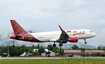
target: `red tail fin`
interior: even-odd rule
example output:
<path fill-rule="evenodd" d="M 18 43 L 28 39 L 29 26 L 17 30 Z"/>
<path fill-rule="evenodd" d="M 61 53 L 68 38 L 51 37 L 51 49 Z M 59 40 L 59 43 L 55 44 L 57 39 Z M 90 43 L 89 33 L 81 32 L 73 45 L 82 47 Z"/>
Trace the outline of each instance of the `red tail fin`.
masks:
<path fill-rule="evenodd" d="M 13 30 L 15 35 L 22 34 L 27 34 L 27 31 L 24 30 L 16 21 L 17 20 L 10 20 Z"/>

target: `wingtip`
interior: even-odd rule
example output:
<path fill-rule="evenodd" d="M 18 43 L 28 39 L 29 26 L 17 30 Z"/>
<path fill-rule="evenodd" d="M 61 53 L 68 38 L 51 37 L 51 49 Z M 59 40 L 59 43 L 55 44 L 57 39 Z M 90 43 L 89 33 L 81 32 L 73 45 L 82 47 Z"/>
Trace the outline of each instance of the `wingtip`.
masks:
<path fill-rule="evenodd" d="M 59 25 L 58 25 L 61 31 L 63 31 L 62 27 Z"/>

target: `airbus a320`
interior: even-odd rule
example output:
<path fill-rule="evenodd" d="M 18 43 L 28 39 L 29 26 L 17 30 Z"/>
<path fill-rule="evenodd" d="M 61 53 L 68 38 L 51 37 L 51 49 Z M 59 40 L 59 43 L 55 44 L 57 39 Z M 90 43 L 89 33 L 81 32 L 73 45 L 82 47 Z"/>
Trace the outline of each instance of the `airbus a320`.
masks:
<path fill-rule="evenodd" d="M 19 40 L 31 42 L 43 43 L 44 42 L 54 42 L 53 47 L 56 47 L 56 43 L 55 45 L 56 42 L 60 44 L 58 45 L 61 46 L 65 43 L 69 42 L 74 43 L 78 42 L 79 39 L 84 39 L 84 43 L 87 44 L 86 39 L 91 38 L 96 36 L 96 33 L 91 30 L 87 29 L 83 29 L 73 30 L 63 30 L 63 29 L 59 24 L 60 31 L 56 31 L 42 32 L 33 33 L 29 33 L 20 26 L 16 20 L 10 20 L 14 33 L 15 34 L 9 37 L 12 39 Z"/>

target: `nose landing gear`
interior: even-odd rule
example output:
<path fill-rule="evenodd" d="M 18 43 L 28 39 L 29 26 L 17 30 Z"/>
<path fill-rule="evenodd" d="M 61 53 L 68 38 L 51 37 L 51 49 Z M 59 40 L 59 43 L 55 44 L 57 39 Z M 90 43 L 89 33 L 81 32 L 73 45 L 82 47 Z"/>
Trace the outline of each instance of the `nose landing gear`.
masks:
<path fill-rule="evenodd" d="M 83 43 L 87 44 L 86 39 L 84 39 L 85 42 Z"/>

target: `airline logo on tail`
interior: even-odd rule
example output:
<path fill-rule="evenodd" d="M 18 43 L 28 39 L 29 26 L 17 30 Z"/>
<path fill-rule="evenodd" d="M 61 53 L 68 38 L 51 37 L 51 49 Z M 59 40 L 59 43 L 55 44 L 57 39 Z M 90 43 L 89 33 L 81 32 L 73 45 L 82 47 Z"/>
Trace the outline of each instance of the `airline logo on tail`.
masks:
<path fill-rule="evenodd" d="M 30 34 L 26 31 L 14 20 L 10 20 L 14 33 L 14 35 L 9 38 L 13 39 L 26 41 L 35 42 L 36 41 L 37 42 L 41 42 L 38 40 L 34 37 L 32 37 L 34 36 Z"/>

